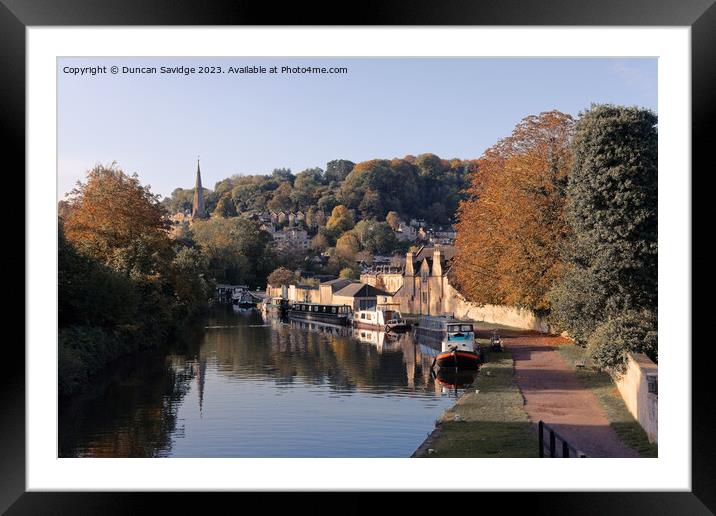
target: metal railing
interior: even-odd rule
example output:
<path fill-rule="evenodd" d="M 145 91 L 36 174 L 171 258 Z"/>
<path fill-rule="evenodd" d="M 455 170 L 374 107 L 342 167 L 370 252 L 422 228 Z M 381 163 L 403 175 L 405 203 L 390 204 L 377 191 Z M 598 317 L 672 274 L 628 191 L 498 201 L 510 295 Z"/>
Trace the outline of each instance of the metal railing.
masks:
<path fill-rule="evenodd" d="M 543 458 L 547 457 L 552 458 L 588 458 L 588 455 L 571 445 L 560 435 L 556 432 L 547 424 L 540 420 L 538 425 L 539 437 L 539 457 Z M 548 434 L 549 439 L 545 444 L 545 434 Z M 545 455 L 546 450 L 550 455 Z"/>

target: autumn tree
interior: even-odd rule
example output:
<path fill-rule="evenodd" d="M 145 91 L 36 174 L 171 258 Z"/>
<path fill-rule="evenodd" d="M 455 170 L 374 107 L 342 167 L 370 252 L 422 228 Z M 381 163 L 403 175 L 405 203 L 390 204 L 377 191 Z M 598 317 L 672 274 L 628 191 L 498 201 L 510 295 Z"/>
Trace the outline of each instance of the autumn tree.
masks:
<path fill-rule="evenodd" d="M 349 230 L 353 228 L 355 224 L 353 216 L 346 206 L 342 205 L 337 205 L 332 211 L 331 215 L 326 224 L 326 228 L 339 234 Z"/>
<path fill-rule="evenodd" d="M 341 269 L 339 273 L 339 278 L 343 279 L 358 280 L 360 276 L 359 271 L 354 267 L 346 267 Z"/>
<path fill-rule="evenodd" d="M 283 182 L 273 193 L 272 199 L 267 204 L 268 208 L 274 211 L 288 211 L 293 209 L 294 203 L 291 197 L 293 189 L 289 182 Z"/>
<path fill-rule="evenodd" d="M 294 282 L 296 279 L 294 272 L 283 267 L 279 267 L 270 274 L 267 279 L 268 284 L 272 287 L 279 287 L 283 285 L 288 285 Z"/>
<path fill-rule="evenodd" d="M 330 244 L 327 238 L 324 234 L 319 233 L 312 238 L 310 244 L 309 244 L 311 249 L 317 252 L 322 252 L 326 250 L 330 245 Z"/>
<path fill-rule="evenodd" d="M 401 221 L 399 215 L 394 211 L 390 211 L 386 216 L 386 221 L 389 226 L 394 230 L 398 230 L 400 226 Z"/>
<path fill-rule="evenodd" d="M 129 352 L 158 345 L 171 334 L 171 329 L 206 306 L 212 286 L 206 272 L 206 262 L 199 252 L 184 245 L 183 241 L 171 240 L 168 235 L 164 218 L 165 210 L 148 186 L 141 185 L 136 175 L 128 176 L 113 164 L 108 167 L 98 166 L 88 172 L 86 182 L 80 182 L 70 195 L 66 212 L 59 225 L 58 272 L 59 317 L 58 362 L 59 387 L 61 397 L 79 391 L 107 363 Z"/>
<path fill-rule="evenodd" d="M 128 176 L 114 164 L 107 167 L 99 165 L 87 173 L 86 183 L 79 182 L 76 188 L 70 193 L 68 202 L 69 208 L 64 227 L 67 240 L 81 253 L 118 270 L 128 273 L 135 267 L 139 267 L 148 274 L 158 265 L 157 259 L 166 258 L 171 244 L 167 232 L 168 224 L 164 216 L 166 212 L 156 195 L 152 194 L 149 188 L 141 185 L 137 175 Z"/>
<path fill-rule="evenodd" d="M 565 190 L 572 161 L 570 144 L 574 123 L 570 116 L 557 111 L 526 117 L 516 126 L 512 134 L 487 150 L 477 162 L 477 172 L 473 174 L 467 200 L 460 203 L 458 214 L 455 267 L 453 271 L 460 289 L 468 298 L 481 303 L 506 304 L 540 310 L 549 309 L 547 294 L 553 283 L 559 278 L 562 266 L 560 247 L 568 231 L 564 219 Z M 432 160 L 425 164 L 426 174 L 433 174 L 438 165 Z"/>
<path fill-rule="evenodd" d="M 336 246 L 336 255 L 340 258 L 350 261 L 355 259 L 356 254 L 361 250 L 360 239 L 354 232 L 348 231 L 341 236 L 337 241 Z"/>

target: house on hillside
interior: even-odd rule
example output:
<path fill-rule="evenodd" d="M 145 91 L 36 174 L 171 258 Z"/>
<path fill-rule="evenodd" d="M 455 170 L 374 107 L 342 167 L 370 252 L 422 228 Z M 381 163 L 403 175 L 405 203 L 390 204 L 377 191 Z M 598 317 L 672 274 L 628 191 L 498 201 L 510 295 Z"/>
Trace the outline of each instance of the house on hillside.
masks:
<path fill-rule="evenodd" d="M 280 250 L 285 250 L 290 249 L 307 250 L 310 243 L 306 231 L 304 230 L 293 228 L 286 228 L 272 233 L 274 245 Z"/>

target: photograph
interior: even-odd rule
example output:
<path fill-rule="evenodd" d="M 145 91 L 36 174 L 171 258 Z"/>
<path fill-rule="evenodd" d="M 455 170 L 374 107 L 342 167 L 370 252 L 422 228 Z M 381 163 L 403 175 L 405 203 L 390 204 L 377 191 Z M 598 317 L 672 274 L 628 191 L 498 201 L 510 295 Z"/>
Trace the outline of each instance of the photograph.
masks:
<path fill-rule="evenodd" d="M 658 297 L 659 59 L 655 57 L 176 57 L 92 57 L 56 58 L 57 112 L 57 449 L 59 458 L 658 458 Z"/>
<path fill-rule="evenodd" d="M 7 345 L 0 403 L 0 513 L 69 515 L 204 511 L 225 500 L 244 507 L 268 500 L 272 511 L 302 507 L 310 494 L 345 494 L 347 513 L 374 513 L 383 494 L 404 494 L 417 510 L 486 510 L 486 504 L 526 503 L 534 514 L 713 515 L 714 410 L 708 346 L 693 330 L 694 293 L 705 288 L 692 272 L 693 223 L 692 206 L 708 207 L 707 190 L 693 187 L 694 172 L 705 168 L 712 124 L 716 37 L 714 0 L 551 2 L 525 1 L 362 4 L 351 19 L 316 6 L 221 2 L 153 2 L 0 0 L 0 101 L 6 169 L 19 180 L 25 207 L 5 209 L 24 218 L 24 250 L 6 254 L 24 261 L 25 297 L 10 305 L 24 309 L 24 346 Z"/>

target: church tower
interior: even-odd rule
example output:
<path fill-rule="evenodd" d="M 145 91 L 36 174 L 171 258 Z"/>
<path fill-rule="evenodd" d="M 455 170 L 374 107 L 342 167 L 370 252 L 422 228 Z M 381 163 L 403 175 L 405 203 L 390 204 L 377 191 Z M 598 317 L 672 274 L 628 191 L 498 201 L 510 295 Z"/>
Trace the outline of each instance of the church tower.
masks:
<path fill-rule="evenodd" d="M 203 195 L 203 189 L 202 187 L 199 161 L 197 158 L 197 164 L 196 181 L 194 191 L 193 203 L 192 208 L 192 217 L 193 219 L 206 217 Z"/>

